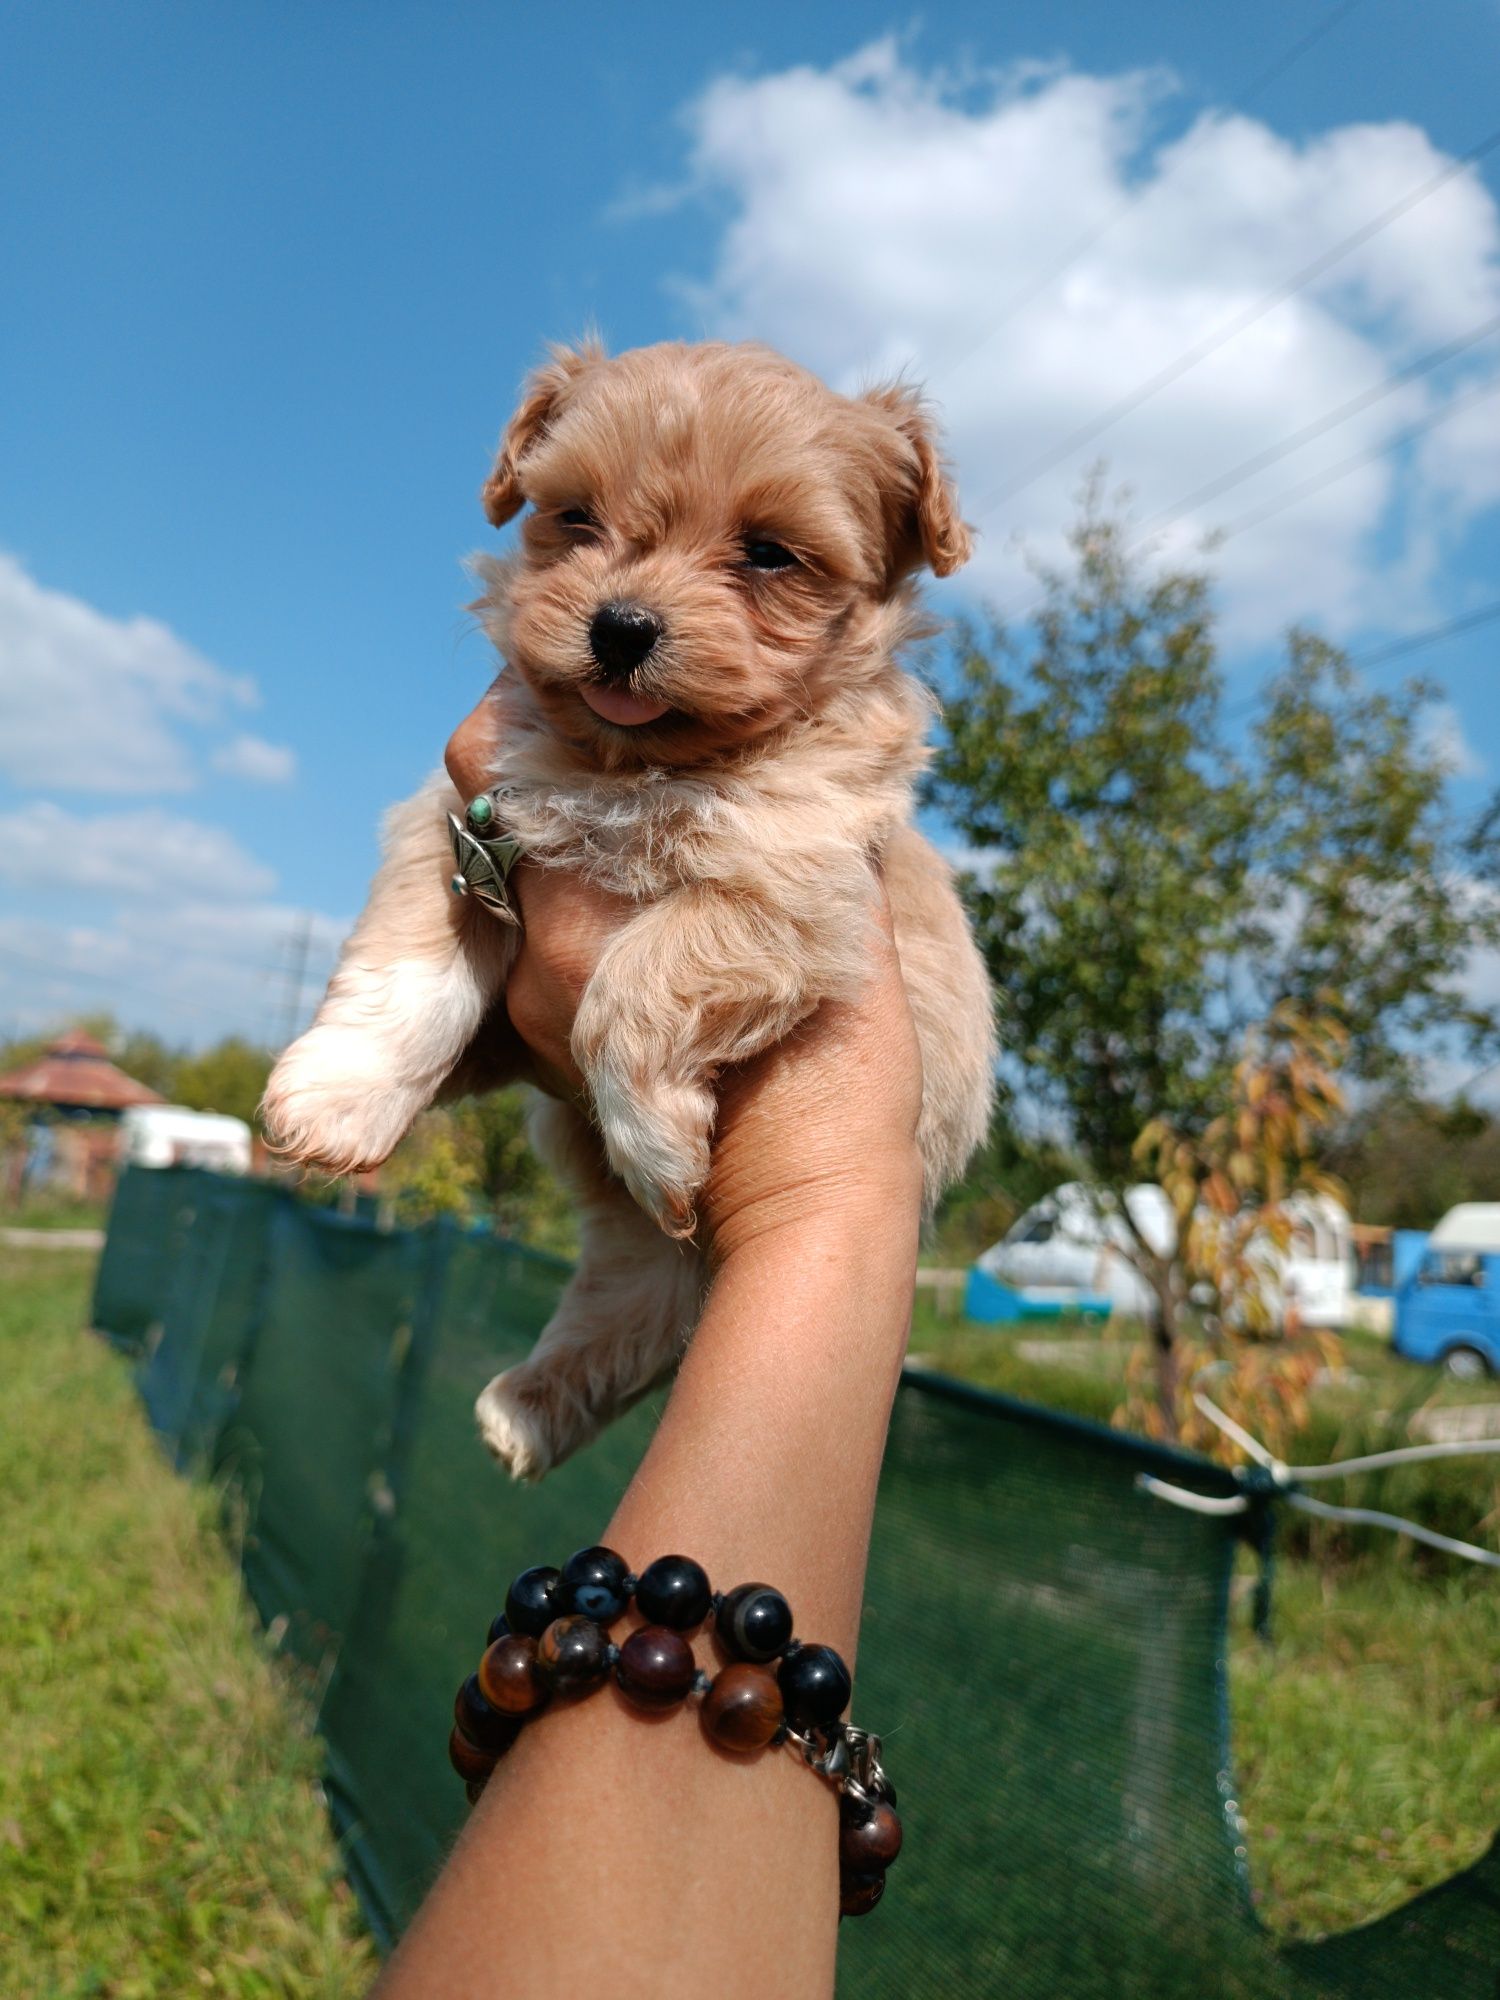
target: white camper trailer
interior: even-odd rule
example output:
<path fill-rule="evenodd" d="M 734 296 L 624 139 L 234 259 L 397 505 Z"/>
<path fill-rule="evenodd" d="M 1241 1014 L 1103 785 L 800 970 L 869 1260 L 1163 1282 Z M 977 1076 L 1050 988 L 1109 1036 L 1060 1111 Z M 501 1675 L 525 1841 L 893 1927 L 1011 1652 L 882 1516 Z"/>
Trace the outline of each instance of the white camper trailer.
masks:
<path fill-rule="evenodd" d="M 1062 1185 L 1022 1215 L 1002 1240 L 979 1258 L 969 1278 L 965 1311 L 976 1320 L 995 1322 L 1077 1313 L 1100 1318 L 1116 1313 L 1149 1318 L 1155 1308 L 1150 1289 L 1129 1260 L 1131 1233 L 1125 1219 L 1082 1182 Z M 1285 1250 L 1266 1244 L 1273 1295 L 1280 1310 L 1294 1302 L 1303 1324 L 1342 1328 L 1353 1318 L 1355 1264 L 1348 1213 L 1327 1195 L 1296 1194 L 1284 1204 L 1293 1224 L 1292 1242 Z M 1176 1243 L 1176 1217 L 1162 1188 L 1142 1183 L 1129 1189 L 1124 1199 L 1135 1226 L 1155 1251 L 1165 1253 Z"/>
<path fill-rule="evenodd" d="M 154 1104 L 130 1108 L 122 1115 L 121 1163 L 156 1168 L 186 1165 L 232 1174 L 247 1174 L 251 1168 L 252 1134 L 248 1123 L 232 1116 L 194 1111 L 180 1106 Z"/>

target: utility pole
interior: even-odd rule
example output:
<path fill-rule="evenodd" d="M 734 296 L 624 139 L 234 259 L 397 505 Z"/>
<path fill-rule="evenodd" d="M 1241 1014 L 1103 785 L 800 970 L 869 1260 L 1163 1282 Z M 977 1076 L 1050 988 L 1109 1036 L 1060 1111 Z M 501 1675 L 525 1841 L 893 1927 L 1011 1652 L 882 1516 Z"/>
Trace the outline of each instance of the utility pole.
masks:
<path fill-rule="evenodd" d="M 311 915 L 303 912 L 292 932 L 286 974 L 285 1013 L 282 1046 L 288 1045 L 295 1035 L 302 1019 L 303 997 L 307 964 L 311 944 L 312 920 Z"/>

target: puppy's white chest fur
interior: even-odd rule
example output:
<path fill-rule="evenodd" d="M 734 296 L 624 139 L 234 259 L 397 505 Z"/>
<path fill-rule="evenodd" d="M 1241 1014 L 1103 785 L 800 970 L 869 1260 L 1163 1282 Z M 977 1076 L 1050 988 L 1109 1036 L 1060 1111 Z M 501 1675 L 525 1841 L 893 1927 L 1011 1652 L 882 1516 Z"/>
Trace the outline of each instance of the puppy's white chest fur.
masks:
<path fill-rule="evenodd" d="M 878 857 L 895 828 L 910 817 L 914 778 L 926 759 L 924 739 L 931 701 L 919 684 L 894 668 L 885 687 L 780 733 L 751 754 L 704 774 L 650 768 L 604 773 L 583 769 L 543 724 L 528 724 L 507 704 L 504 745 L 493 766 L 502 819 L 537 864 L 575 869 L 601 888 L 645 902 L 698 883 L 752 892 L 777 878 L 813 886 L 821 875 L 823 895 L 835 895 L 849 866 Z"/>
<path fill-rule="evenodd" d="M 494 767 L 501 821 L 520 838 L 528 857 L 539 864 L 573 869 L 603 889 L 641 901 L 653 899 L 692 879 L 694 859 L 717 849 L 728 837 L 731 812 L 717 784 L 650 770 L 605 777 L 538 771 L 523 746 L 511 746 Z"/>

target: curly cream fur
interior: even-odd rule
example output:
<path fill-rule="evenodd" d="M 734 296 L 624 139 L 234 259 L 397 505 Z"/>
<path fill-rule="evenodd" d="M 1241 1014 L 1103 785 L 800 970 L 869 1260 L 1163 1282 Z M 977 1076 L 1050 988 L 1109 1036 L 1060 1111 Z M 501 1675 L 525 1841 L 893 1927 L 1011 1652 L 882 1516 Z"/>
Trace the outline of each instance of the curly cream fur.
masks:
<path fill-rule="evenodd" d="M 922 628 L 910 574 L 920 561 L 947 573 L 969 548 L 926 407 L 905 387 L 844 399 L 768 350 L 711 345 L 651 348 L 617 358 L 556 350 L 507 430 L 485 502 L 498 521 L 530 501 L 520 555 L 480 563 L 482 620 L 511 665 L 497 686 L 501 746 L 493 772 L 505 817 L 535 865 L 565 869 L 629 899 L 634 909 L 607 944 L 577 1009 L 572 1047 L 592 1100 L 594 1128 L 561 1106 L 540 1115 L 533 1138 L 578 1196 L 583 1235 L 579 1270 L 531 1358 L 486 1389 L 478 1411 L 484 1437 L 518 1476 L 540 1476 L 670 1367 L 695 1319 L 703 1278 L 694 1205 L 707 1174 L 718 1071 L 773 1044 L 827 999 L 856 993 L 866 967 L 873 870 L 883 872 L 925 1068 L 921 1137 L 930 1200 L 960 1172 L 987 1124 L 995 1063 L 988 983 L 944 864 L 909 823 L 932 707 L 898 653 Z M 289 1153 L 345 1168 L 383 1158 L 425 1102 L 476 1080 L 479 1027 L 502 994 L 512 935 L 446 897 L 448 787 L 439 780 L 392 817 L 384 866 L 312 1030 L 281 1059 L 267 1092 L 267 1124 Z M 663 633 L 629 682 L 648 719 L 630 728 L 601 720 L 587 698 L 598 677 L 588 627 L 601 604 L 624 598 L 650 607 Z M 779 540 L 799 561 L 763 576 L 746 568 L 745 537 Z"/>

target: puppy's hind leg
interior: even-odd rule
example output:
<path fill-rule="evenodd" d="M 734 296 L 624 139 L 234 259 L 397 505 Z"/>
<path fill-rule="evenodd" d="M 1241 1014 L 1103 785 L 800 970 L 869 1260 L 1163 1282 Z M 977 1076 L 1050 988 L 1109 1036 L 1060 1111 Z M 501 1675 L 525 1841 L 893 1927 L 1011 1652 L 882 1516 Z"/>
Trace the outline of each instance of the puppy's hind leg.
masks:
<path fill-rule="evenodd" d="M 429 1105 L 472 1041 L 492 1003 L 503 989 L 517 933 L 448 890 L 451 860 L 445 815 L 458 801 L 447 781 L 435 781 L 388 815 L 383 862 L 312 1027 L 283 1053 L 269 1080 L 262 1108 L 267 1134 L 275 1148 L 304 1163 L 340 1173 L 366 1169 L 386 1159 L 419 1113 Z"/>
<path fill-rule="evenodd" d="M 477 1399 L 476 1414 L 484 1443 L 517 1479 L 539 1479 L 647 1391 L 670 1369 L 697 1321 L 707 1279 L 703 1259 L 694 1246 L 665 1238 L 607 1167 L 599 1138 L 580 1112 L 563 1103 L 542 1099 L 531 1120 L 531 1137 L 539 1153 L 577 1195 L 581 1214 L 581 1250 L 577 1269 L 529 1358 L 496 1377 Z"/>

